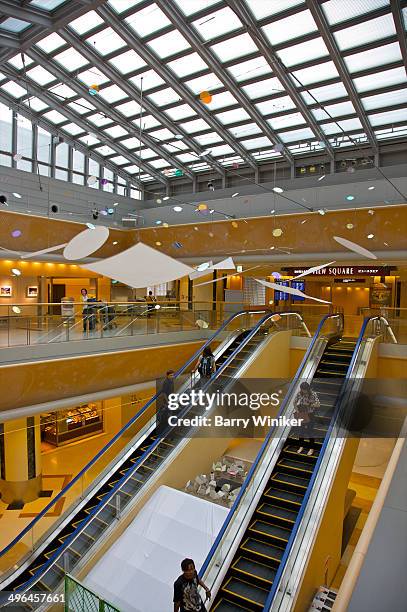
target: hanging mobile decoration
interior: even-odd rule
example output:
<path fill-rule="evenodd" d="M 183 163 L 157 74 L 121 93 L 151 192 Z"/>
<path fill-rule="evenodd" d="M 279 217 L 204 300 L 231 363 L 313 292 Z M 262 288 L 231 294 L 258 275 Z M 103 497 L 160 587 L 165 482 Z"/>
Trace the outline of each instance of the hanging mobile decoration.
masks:
<path fill-rule="evenodd" d="M 89 94 L 91 95 L 95 95 L 99 93 L 100 89 L 99 85 L 95 84 L 93 84 L 89 86 Z"/>
<path fill-rule="evenodd" d="M 200 100 L 205 104 L 210 104 L 212 100 L 212 95 L 207 91 L 202 91 L 199 95 Z"/>
<path fill-rule="evenodd" d="M 178 176 L 183 176 L 183 171 L 179 169 L 176 169 L 175 172 L 175 176 L 180 177 Z"/>
<path fill-rule="evenodd" d="M 22 154 L 18 153 L 17 153 L 13 156 L 13 160 L 15 161 L 19 161 L 22 160 Z"/>

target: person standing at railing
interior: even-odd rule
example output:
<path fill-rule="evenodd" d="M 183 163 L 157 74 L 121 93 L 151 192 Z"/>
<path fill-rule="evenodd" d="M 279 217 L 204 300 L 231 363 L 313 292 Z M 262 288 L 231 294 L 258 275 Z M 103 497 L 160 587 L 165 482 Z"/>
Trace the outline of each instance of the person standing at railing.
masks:
<path fill-rule="evenodd" d="M 148 294 L 145 299 L 148 304 L 147 309 L 147 318 L 151 318 L 152 315 L 155 309 L 155 305 L 157 301 L 152 291 L 149 291 Z"/>
<path fill-rule="evenodd" d="M 309 439 L 310 448 L 307 453 L 308 456 L 312 456 L 314 452 L 313 446 L 316 440 L 313 438 L 314 420 L 313 416 L 315 410 L 319 408 L 320 402 L 318 397 L 307 382 L 301 382 L 300 389 L 294 400 L 295 418 L 302 420 L 301 431 L 302 434 L 299 438 L 300 447 L 296 453 L 300 454 L 303 452 L 306 439 Z"/>
<path fill-rule="evenodd" d="M 85 334 L 87 330 L 88 318 L 88 311 L 87 304 L 89 297 L 88 298 L 88 293 L 86 288 L 82 288 L 81 291 L 81 300 L 84 304 L 82 312 L 83 322 L 83 331 Z"/>
<path fill-rule="evenodd" d="M 181 562 L 182 575 L 174 582 L 174 612 L 206 612 L 206 608 L 198 591 L 198 586 L 200 586 L 206 591 L 206 600 L 211 599 L 211 594 L 210 590 L 200 579 L 196 571 L 194 561 L 187 558 Z"/>

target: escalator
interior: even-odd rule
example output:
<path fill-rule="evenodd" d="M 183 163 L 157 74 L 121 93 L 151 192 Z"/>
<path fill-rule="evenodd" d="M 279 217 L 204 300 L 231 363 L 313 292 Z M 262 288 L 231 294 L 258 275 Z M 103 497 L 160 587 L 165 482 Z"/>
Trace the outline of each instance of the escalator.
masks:
<path fill-rule="evenodd" d="M 320 406 L 314 415 L 316 440 L 300 442 L 297 435 L 289 435 L 286 441 L 267 484 L 221 585 L 211 610 L 219 612 L 247 612 L 263 610 L 267 598 L 282 559 L 309 483 L 313 474 L 321 448 L 339 397 L 342 393 L 344 381 L 356 347 L 356 340 L 348 338 L 332 341 L 325 349 L 314 374 L 312 386 L 317 393 L 320 400 Z"/>
<path fill-rule="evenodd" d="M 53 531 L 46 544 L 35 558 L 24 566 L 24 570 L 5 587 L 7 591 L 25 591 L 29 588 L 30 592 L 55 592 L 68 571 L 71 572 L 100 537 L 108 530 L 128 504 L 167 459 L 189 432 L 187 428 L 178 428 L 158 437 L 155 426 L 140 445 L 131 452 L 120 464 L 114 467 L 107 478 L 96 486 L 86 499 L 86 503 L 76 509 L 71 515 L 68 522 L 62 523 L 59 530 Z M 265 338 L 265 330 L 261 327 L 263 320 L 272 315 L 267 315 L 252 329 L 239 332 L 215 358 L 217 369 L 223 368 L 220 373 L 227 372 L 228 380 Z M 201 413 L 205 412 L 205 407 L 200 407 Z M 101 510 L 97 508 L 107 501 Z M 114 498 L 111 494 L 117 490 Z M 121 480 L 129 479 L 123 484 Z M 117 501 L 118 495 L 120 499 L 119 505 Z M 2 602 L 0 592 L 0 608 Z M 28 603 L 26 609 L 31 609 Z M 61 550 L 65 551 L 61 557 Z"/>

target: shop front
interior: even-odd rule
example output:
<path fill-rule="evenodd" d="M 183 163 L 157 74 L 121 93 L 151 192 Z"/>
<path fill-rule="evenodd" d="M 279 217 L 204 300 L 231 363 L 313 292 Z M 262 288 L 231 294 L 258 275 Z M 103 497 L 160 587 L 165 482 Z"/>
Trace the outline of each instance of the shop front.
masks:
<path fill-rule="evenodd" d="M 103 401 L 96 401 L 83 404 L 64 410 L 46 413 L 41 415 L 41 441 L 44 445 L 60 446 L 99 434 L 104 431 Z"/>

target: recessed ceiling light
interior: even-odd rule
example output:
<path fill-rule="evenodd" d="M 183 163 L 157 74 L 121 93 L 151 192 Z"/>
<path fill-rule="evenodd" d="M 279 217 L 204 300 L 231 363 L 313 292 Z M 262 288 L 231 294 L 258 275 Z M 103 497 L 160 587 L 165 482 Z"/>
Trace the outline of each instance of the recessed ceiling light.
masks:
<path fill-rule="evenodd" d="M 15 276 L 19 276 L 21 275 L 21 271 L 20 270 L 16 268 L 12 268 L 11 271 Z"/>
<path fill-rule="evenodd" d="M 370 239 L 374 238 L 374 234 L 371 233 L 367 235 L 367 238 Z"/>
<path fill-rule="evenodd" d="M 375 214 L 375 211 L 371 209 L 369 209 L 368 212 L 368 214 L 373 215 Z"/>
<path fill-rule="evenodd" d="M 271 246 L 270 249 L 270 250 L 274 250 L 275 248 L 275 246 Z"/>
<path fill-rule="evenodd" d="M 389 246 L 387 242 L 382 243 L 386 246 Z"/>
<path fill-rule="evenodd" d="M 272 190 L 276 193 L 282 193 L 284 191 L 283 188 L 279 187 L 273 187 Z"/>
<path fill-rule="evenodd" d="M 119 204 L 120 203 L 116 202 L 112 205 L 114 206 L 118 206 Z"/>
<path fill-rule="evenodd" d="M 318 178 L 318 181 L 322 181 L 325 177 L 326 175 L 325 174 L 321 176 Z"/>
<path fill-rule="evenodd" d="M 280 237 L 283 233 L 282 229 L 280 228 L 276 228 L 272 231 L 272 235 L 275 237 Z"/>
<path fill-rule="evenodd" d="M 17 306 L 12 306 L 12 311 L 17 314 L 20 314 L 21 313 L 21 309 Z"/>
<path fill-rule="evenodd" d="M 159 241 L 157 241 L 155 242 L 156 246 L 160 246 L 163 244 Z"/>
<path fill-rule="evenodd" d="M 165 228 L 168 228 L 169 226 L 169 224 L 165 222 L 161 225 Z"/>
<path fill-rule="evenodd" d="M 194 230 L 197 231 L 198 231 L 199 228 L 196 226 L 194 226 Z"/>
<path fill-rule="evenodd" d="M 95 225 L 89 222 L 87 224 L 86 222 L 86 226 L 89 227 L 87 228 L 93 230 L 95 229 Z"/>
<path fill-rule="evenodd" d="M 374 190 L 375 188 L 375 186 L 370 186 L 369 185 L 368 190 Z"/>
<path fill-rule="evenodd" d="M 156 201 L 157 204 L 161 204 L 162 202 L 162 201 L 159 197 Z"/>
<path fill-rule="evenodd" d="M 346 224 L 346 228 L 349 229 L 353 229 L 354 227 L 355 226 L 351 223 L 347 223 L 349 224 Z"/>
<path fill-rule="evenodd" d="M 173 209 L 174 212 L 180 212 L 184 209 L 180 206 L 174 206 Z"/>
<path fill-rule="evenodd" d="M 118 243 L 118 241 L 113 241 L 113 245 L 117 245 Z"/>
<path fill-rule="evenodd" d="M 237 192 L 233 194 L 232 195 L 231 197 L 233 198 L 239 195 L 239 192 Z"/>
<path fill-rule="evenodd" d="M 216 211 L 214 209 L 210 209 L 209 212 L 209 214 L 212 214 Z"/>
<path fill-rule="evenodd" d="M 22 195 L 18 193 L 14 192 L 13 193 L 12 195 L 17 198 L 20 199 L 22 198 Z"/>
<path fill-rule="evenodd" d="M 155 224 L 158 225 L 162 224 L 162 221 L 160 220 L 156 220 Z"/>
<path fill-rule="evenodd" d="M 318 213 L 323 216 L 323 215 L 327 214 L 326 213 L 325 209 L 320 209 L 319 208 Z"/>
<path fill-rule="evenodd" d="M 275 213 L 275 209 L 272 209 L 270 212 L 270 214 L 274 214 Z"/>
<path fill-rule="evenodd" d="M 163 200 L 166 201 L 170 199 L 170 196 L 167 196 L 163 197 Z"/>
<path fill-rule="evenodd" d="M 20 237 L 22 234 L 21 230 L 17 229 L 11 232 L 11 236 L 15 238 Z"/>
<path fill-rule="evenodd" d="M 355 196 L 351 195 L 347 195 L 345 198 L 346 200 L 351 201 L 355 199 Z"/>
<path fill-rule="evenodd" d="M 307 219 L 305 219 L 301 221 L 301 224 L 305 224 L 307 221 Z"/>

